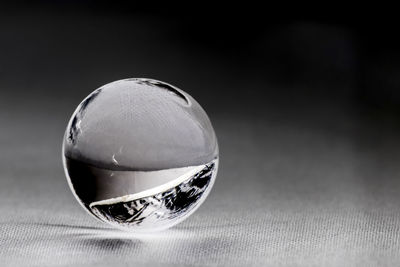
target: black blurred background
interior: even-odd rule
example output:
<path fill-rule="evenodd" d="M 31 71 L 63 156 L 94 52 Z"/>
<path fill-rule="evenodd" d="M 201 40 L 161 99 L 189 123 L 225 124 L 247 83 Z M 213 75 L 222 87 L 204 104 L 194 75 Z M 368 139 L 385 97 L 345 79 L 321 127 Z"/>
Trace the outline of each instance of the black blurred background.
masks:
<path fill-rule="evenodd" d="M 1 43 L 0 74 L 4 99 L 10 92 L 17 97 L 33 99 L 39 97 L 62 104 L 64 98 L 81 97 L 101 85 L 114 80 L 127 77 L 152 77 L 172 83 L 194 94 L 200 102 L 219 112 L 224 112 L 223 105 L 230 111 L 250 113 L 256 117 L 271 108 L 282 110 L 295 109 L 297 113 L 327 105 L 342 106 L 348 105 L 374 112 L 397 113 L 400 96 L 398 89 L 400 82 L 397 74 L 400 66 L 400 54 L 397 25 L 392 22 L 383 23 L 376 18 L 364 21 L 354 17 L 313 15 L 308 18 L 289 14 L 283 15 L 275 13 L 275 8 L 249 5 L 224 8 L 197 5 L 184 9 L 166 4 L 150 6 L 128 1 L 7 1 L 0 6 Z"/>

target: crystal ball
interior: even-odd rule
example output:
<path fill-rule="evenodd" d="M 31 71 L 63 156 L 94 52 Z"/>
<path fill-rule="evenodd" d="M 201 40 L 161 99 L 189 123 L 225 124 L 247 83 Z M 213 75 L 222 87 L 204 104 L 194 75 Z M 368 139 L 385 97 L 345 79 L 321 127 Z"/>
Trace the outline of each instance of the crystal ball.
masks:
<path fill-rule="evenodd" d="M 105 85 L 95 90 L 78 105 L 69 122 L 63 140 L 63 161 L 65 173 L 72 192 L 83 208 L 100 220 L 121 229 L 136 232 L 150 232 L 166 229 L 184 220 L 198 208 L 208 195 L 215 180 L 218 168 L 218 143 L 213 127 L 205 111 L 190 95 L 174 86 L 163 82 L 151 79 L 134 78 L 116 81 Z"/>

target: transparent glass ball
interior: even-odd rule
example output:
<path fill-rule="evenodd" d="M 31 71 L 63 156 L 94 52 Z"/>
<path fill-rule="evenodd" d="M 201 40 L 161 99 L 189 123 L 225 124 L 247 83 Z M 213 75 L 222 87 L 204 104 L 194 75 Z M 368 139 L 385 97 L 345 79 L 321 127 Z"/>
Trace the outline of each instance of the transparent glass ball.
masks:
<path fill-rule="evenodd" d="M 139 232 L 150 232 L 168 228 L 182 221 L 195 211 L 209 194 L 216 177 L 218 166 L 218 146 L 216 136 L 207 114 L 193 98 L 183 91 L 169 84 L 151 79 L 137 79 L 120 80 L 107 84 L 96 90 L 83 100 L 72 115 L 66 130 L 63 142 L 63 160 L 66 176 L 71 189 L 79 203 L 91 214 L 103 221 L 121 229 Z"/>

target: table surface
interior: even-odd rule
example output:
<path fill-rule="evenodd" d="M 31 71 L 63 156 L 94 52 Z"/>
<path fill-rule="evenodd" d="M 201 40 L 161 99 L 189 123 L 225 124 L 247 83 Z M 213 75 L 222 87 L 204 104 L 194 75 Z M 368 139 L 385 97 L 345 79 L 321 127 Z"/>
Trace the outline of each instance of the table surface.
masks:
<path fill-rule="evenodd" d="M 108 23 L 100 19 L 89 22 L 83 17 L 68 22 L 55 18 L 23 24 L 18 20 L 2 17 L 3 22 L 15 23 L 12 29 L 1 22 L 3 62 L 8 62 L 7 68 L 1 66 L 0 93 L 0 258 L 2 266 L 178 266 L 394 266 L 400 264 L 400 150 L 399 129 L 395 120 L 387 116 L 369 115 L 367 111 L 341 99 L 345 91 L 334 90 L 333 96 L 319 96 L 317 101 L 296 97 L 295 89 L 269 95 L 262 89 L 274 87 L 248 73 L 232 80 L 235 71 L 199 55 L 182 51 L 158 35 L 146 35 L 136 42 L 112 42 L 125 31 L 113 32 Z M 151 76 L 175 84 L 193 95 L 208 111 L 218 137 L 220 148 L 220 169 L 214 188 L 205 203 L 189 219 L 169 230 L 152 235 L 134 235 L 114 230 L 88 216 L 75 200 L 64 176 L 61 160 L 61 142 L 68 119 L 80 100 L 102 83 L 131 76 Z M 101 39 L 94 53 L 82 38 L 86 32 L 92 40 Z M 149 64 L 142 51 L 160 53 Z M 175 54 L 160 52 L 156 48 L 160 40 L 165 41 L 167 51 Z M 175 65 L 167 69 L 170 59 L 176 59 Z M 133 55 L 123 57 L 132 45 Z M 71 40 L 71 50 L 61 42 Z M 123 21 L 113 23 L 116 28 L 125 25 Z M 118 49 L 108 50 L 113 43 Z M 22 39 L 33 47 L 21 44 Z M 112 64 L 118 57 L 119 65 Z M 79 27 L 79 21 L 88 27 Z M 45 64 L 41 59 L 47 55 Z M 108 38 L 102 35 L 106 30 Z"/>

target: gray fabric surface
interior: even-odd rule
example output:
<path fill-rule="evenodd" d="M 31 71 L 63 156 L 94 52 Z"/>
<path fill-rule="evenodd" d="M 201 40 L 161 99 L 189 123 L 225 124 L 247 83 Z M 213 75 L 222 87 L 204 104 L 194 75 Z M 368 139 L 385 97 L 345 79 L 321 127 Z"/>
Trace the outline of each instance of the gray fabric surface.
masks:
<path fill-rule="evenodd" d="M 221 168 L 213 191 L 201 208 L 187 220 L 173 229 L 149 236 L 136 236 L 114 230 L 88 216 L 73 198 L 62 170 L 60 149 L 64 128 L 68 119 L 67 108 L 56 108 L 59 103 L 48 101 L 33 113 L 12 108 L 14 101 L 4 101 L 3 109 L 14 112 L 1 112 L 0 209 L 0 260 L 2 266 L 218 266 L 392 266 L 400 264 L 399 170 L 399 140 L 391 127 L 361 120 L 356 113 L 345 109 L 322 109 L 311 117 L 307 114 L 283 115 L 286 119 L 273 121 L 274 115 L 249 118 L 239 113 L 235 115 L 210 114 L 219 138 L 221 153 Z M 321 122 L 330 117 L 328 124 Z M 52 109 L 51 116 L 45 115 Z"/>

